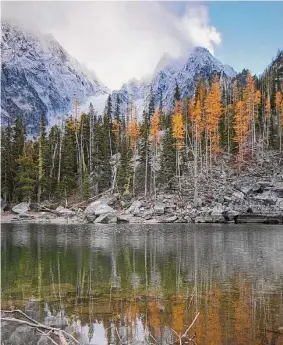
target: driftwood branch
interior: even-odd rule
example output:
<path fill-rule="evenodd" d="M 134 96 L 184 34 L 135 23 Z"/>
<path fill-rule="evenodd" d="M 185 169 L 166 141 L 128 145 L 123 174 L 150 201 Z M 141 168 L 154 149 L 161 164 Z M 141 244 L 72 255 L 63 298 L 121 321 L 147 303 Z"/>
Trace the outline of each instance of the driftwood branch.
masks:
<path fill-rule="evenodd" d="M 19 319 L 11 317 L 0 317 L 1 321 L 6 321 L 11 322 L 28 325 L 28 326 L 36 328 L 38 330 L 42 329 L 48 331 L 48 333 L 42 332 L 42 331 L 39 333 L 43 333 L 50 338 L 49 335 L 51 332 L 55 335 L 59 337 L 61 345 L 68 345 L 67 341 L 64 335 L 65 334 L 66 336 L 71 338 L 75 343 L 79 344 L 79 343 L 72 335 L 65 331 L 60 329 L 61 328 L 55 328 L 47 326 L 31 318 L 26 314 L 20 310 L 16 309 L 18 310 L 11 310 L 13 311 L 6 310 L 2 310 L 2 312 L 8 314 L 15 313 L 19 313 L 29 320 L 29 321 Z M 59 344 L 55 342 L 56 345 L 58 345 Z"/>
<path fill-rule="evenodd" d="M 201 312 L 198 312 L 195 317 L 191 324 L 187 329 L 183 335 L 183 336 L 187 336 L 188 331 L 192 328 L 196 321 L 200 313 Z"/>
<path fill-rule="evenodd" d="M 196 336 L 196 334 L 194 334 L 194 336 L 190 338 L 188 338 L 187 335 L 187 334 L 191 328 L 192 328 L 196 321 L 200 313 L 201 312 L 198 312 L 190 325 L 183 334 L 178 334 L 175 330 L 171 328 L 172 332 L 176 335 L 179 341 L 179 345 L 182 345 L 182 338 L 186 338 L 187 337 L 187 340 L 193 343 L 194 344 L 196 344 L 194 340 L 194 339 Z"/>

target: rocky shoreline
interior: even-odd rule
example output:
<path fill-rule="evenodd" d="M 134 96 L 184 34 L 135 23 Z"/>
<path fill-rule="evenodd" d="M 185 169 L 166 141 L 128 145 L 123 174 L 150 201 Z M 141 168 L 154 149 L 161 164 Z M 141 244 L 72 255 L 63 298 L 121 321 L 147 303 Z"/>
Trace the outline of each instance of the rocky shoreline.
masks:
<path fill-rule="evenodd" d="M 59 205 L 52 210 L 48 203 L 38 204 L 22 203 L 14 206 L 10 212 L 2 212 L 1 219 L 2 223 L 12 222 L 35 223 L 72 224 L 98 224 L 135 223 L 153 224 L 162 223 L 250 223 L 283 224 L 283 182 L 278 180 L 278 175 L 276 180 L 259 180 L 252 183 L 234 183 L 224 190 L 217 189 L 217 193 L 211 195 L 206 193 L 204 197 L 198 198 L 197 205 L 193 204 L 191 198 L 179 193 L 171 194 L 159 192 L 156 199 L 151 197 L 144 197 L 128 200 L 117 194 L 107 194 L 90 203 L 84 202 L 67 208 Z M 1 204 L 2 211 L 6 206 L 3 200 Z"/>

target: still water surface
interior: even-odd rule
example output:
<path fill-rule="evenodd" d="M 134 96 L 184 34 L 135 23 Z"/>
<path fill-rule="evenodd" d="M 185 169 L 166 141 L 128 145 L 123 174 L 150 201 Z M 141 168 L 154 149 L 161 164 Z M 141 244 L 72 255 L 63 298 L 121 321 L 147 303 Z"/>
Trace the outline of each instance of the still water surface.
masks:
<path fill-rule="evenodd" d="M 13 306 L 23 309 L 30 298 L 35 298 L 39 303 L 41 321 L 49 324 L 53 316 L 59 315 L 68 325 L 66 329 L 76 335 L 81 344 L 173 344 L 176 339 L 175 332 L 182 334 L 199 311 L 200 315 L 190 336 L 196 333 L 195 343 L 199 345 L 254 345 L 258 344 L 283 345 L 283 336 L 278 332 L 271 332 L 283 326 L 283 226 L 247 225 L 186 225 L 182 224 L 109 226 L 72 225 L 2 224 L 2 308 Z"/>

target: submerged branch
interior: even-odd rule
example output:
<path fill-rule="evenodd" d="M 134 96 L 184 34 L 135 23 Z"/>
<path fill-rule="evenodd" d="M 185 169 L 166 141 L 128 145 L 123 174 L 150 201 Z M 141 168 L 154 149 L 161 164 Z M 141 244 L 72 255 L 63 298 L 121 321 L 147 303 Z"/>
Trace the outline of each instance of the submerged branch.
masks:
<path fill-rule="evenodd" d="M 3 313 L 15 313 L 15 312 L 19 313 L 29 320 L 29 321 L 19 319 L 12 317 L 3 317 L 1 316 L 0 320 L 3 321 L 13 322 L 15 323 L 24 324 L 34 328 L 44 334 L 50 339 L 49 334 L 51 333 L 59 337 L 61 345 L 68 345 L 68 343 L 64 335 L 65 334 L 66 336 L 71 338 L 75 343 L 79 344 L 78 340 L 74 338 L 71 334 L 65 331 L 58 328 L 47 326 L 31 318 L 26 314 L 20 310 L 18 309 L 16 310 L 11 310 L 13 311 L 6 310 L 2 310 Z M 39 329 L 43 329 L 48 331 L 48 333 L 46 333 L 42 331 Z M 60 345 L 54 341 L 51 341 L 57 345 Z"/>

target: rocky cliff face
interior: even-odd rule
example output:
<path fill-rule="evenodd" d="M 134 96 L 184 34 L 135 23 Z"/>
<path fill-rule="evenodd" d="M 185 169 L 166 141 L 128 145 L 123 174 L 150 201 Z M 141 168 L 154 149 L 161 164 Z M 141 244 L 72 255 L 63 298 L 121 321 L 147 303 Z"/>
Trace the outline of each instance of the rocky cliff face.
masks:
<path fill-rule="evenodd" d="M 18 26 L 8 21 L 3 21 L 1 27 L 1 53 L 2 57 L 1 68 L 1 107 L 2 123 L 4 124 L 19 115 L 24 119 L 27 126 L 27 130 L 32 133 L 38 131 L 40 119 L 44 117 L 50 122 L 58 115 L 62 115 L 71 110 L 74 97 L 77 97 L 82 103 L 90 96 L 105 94 L 109 91 L 97 78 L 94 73 L 88 70 L 69 55 L 57 41 L 50 35 L 43 35 L 37 32 L 33 32 Z"/>

